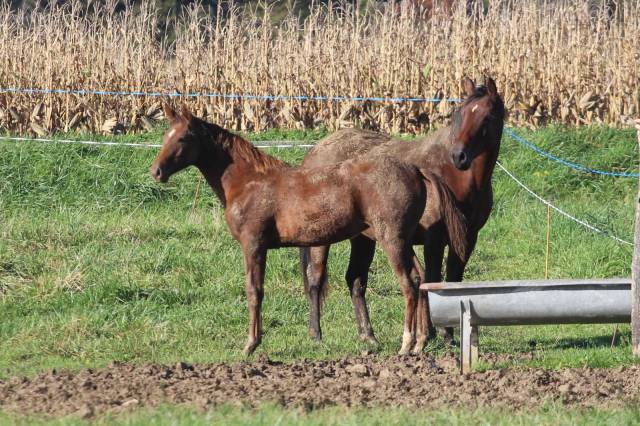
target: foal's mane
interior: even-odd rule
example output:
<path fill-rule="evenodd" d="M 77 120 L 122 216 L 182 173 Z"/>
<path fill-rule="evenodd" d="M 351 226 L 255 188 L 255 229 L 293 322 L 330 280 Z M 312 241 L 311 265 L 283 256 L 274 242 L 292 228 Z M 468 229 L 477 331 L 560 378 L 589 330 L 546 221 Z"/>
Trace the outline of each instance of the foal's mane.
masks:
<path fill-rule="evenodd" d="M 242 159 L 253 167 L 256 172 L 260 173 L 264 173 L 270 170 L 287 167 L 286 163 L 256 148 L 253 144 L 241 137 L 215 124 L 193 117 L 199 121 L 206 133 L 234 159 Z"/>

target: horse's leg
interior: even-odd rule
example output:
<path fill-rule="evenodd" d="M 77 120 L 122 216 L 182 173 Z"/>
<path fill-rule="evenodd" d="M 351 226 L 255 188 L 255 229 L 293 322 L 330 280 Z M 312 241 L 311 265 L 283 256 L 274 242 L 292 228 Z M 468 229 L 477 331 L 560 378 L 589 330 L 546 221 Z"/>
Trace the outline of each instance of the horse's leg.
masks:
<path fill-rule="evenodd" d="M 405 300 L 405 306 L 404 327 L 402 344 L 399 354 L 402 355 L 409 353 L 416 337 L 416 312 L 418 292 L 418 287 L 420 278 L 413 262 L 414 255 L 410 242 L 399 239 L 388 241 L 380 241 L 382 247 L 400 283 L 401 290 Z"/>
<path fill-rule="evenodd" d="M 326 290 L 327 284 L 327 261 L 329 250 L 329 246 L 322 246 L 320 247 L 306 247 L 300 249 L 301 261 L 305 287 L 305 291 L 307 295 L 310 307 L 309 326 L 309 332 L 311 337 L 316 340 L 322 340 L 322 335 L 320 323 L 321 307 Z"/>
<path fill-rule="evenodd" d="M 444 254 L 445 243 L 444 236 L 444 228 L 439 225 L 434 225 L 426 231 L 424 246 L 425 275 L 424 282 L 430 283 L 442 281 L 442 265 Z M 418 318 L 425 318 L 421 324 L 423 330 L 426 329 L 426 338 L 422 341 L 418 339 L 412 352 L 417 353 L 421 352 L 429 338 L 434 338 L 436 334 L 435 328 L 431 322 L 429 313 L 428 294 L 426 291 L 419 292 L 418 309 Z"/>
<path fill-rule="evenodd" d="M 418 290 L 418 298 L 416 312 L 416 343 L 412 350 L 412 353 L 417 354 L 421 353 L 425 346 L 427 341 L 431 337 L 431 328 L 432 330 L 428 309 L 428 296 L 426 292 Z M 414 251 L 413 256 L 413 264 L 414 272 L 419 278 L 419 283 L 426 282 L 426 274 Z"/>
<path fill-rule="evenodd" d="M 442 273 L 444 254 L 446 243 L 444 236 L 444 229 L 434 229 L 433 232 L 428 232 L 425 240 L 424 247 L 425 277 L 425 282 L 430 283 L 441 283 L 443 278 Z M 432 339 L 436 336 L 436 332 L 435 328 L 431 322 L 427 311 L 427 316 L 429 319 L 429 335 Z M 428 292 L 422 292 L 424 293 L 428 300 Z"/>
<path fill-rule="evenodd" d="M 249 333 L 247 341 L 243 351 L 245 355 L 250 355 L 261 342 L 262 331 L 261 308 L 263 297 L 263 289 L 267 250 L 262 248 L 244 248 L 244 252 L 246 279 L 245 287 L 249 314 Z"/>
<path fill-rule="evenodd" d="M 350 293 L 355 314 L 358 332 L 361 339 L 373 345 L 378 345 L 378 341 L 375 337 L 370 321 L 368 310 L 365 297 L 368 279 L 368 272 L 375 253 L 375 241 L 363 235 L 359 235 L 350 240 L 351 246 L 351 250 L 348 268 L 345 277 Z"/>
<path fill-rule="evenodd" d="M 467 238 L 467 256 L 463 258 L 461 257 L 450 249 L 447 257 L 446 278 L 447 282 L 462 282 L 465 268 L 471 254 L 475 247 L 477 240 L 477 232 L 473 232 L 469 231 Z M 446 327 L 444 337 L 445 341 L 449 343 L 453 341 L 453 327 Z"/>

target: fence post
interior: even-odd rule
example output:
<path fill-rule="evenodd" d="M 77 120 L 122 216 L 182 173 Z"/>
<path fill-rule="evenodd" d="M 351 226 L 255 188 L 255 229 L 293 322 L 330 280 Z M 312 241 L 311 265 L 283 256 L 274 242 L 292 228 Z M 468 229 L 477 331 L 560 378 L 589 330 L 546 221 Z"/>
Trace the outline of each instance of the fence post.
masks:
<path fill-rule="evenodd" d="M 640 357 L 640 181 L 639 184 L 638 195 L 636 199 L 635 229 L 634 236 L 634 247 L 632 265 L 632 310 L 631 319 L 632 339 L 633 355 Z M 635 125 L 637 132 L 638 144 L 640 148 L 640 118 L 635 121 Z"/>

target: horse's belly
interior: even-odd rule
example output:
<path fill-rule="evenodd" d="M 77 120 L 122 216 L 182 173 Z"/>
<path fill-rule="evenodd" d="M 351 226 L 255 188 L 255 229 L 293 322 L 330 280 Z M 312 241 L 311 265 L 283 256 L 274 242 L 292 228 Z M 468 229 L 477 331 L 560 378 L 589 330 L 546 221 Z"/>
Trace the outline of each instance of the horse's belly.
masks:
<path fill-rule="evenodd" d="M 326 209 L 310 210 L 300 210 L 278 216 L 277 229 L 280 244 L 292 246 L 313 246 L 330 244 L 350 238 L 361 232 L 367 227 L 351 208 L 343 209 L 332 207 Z"/>

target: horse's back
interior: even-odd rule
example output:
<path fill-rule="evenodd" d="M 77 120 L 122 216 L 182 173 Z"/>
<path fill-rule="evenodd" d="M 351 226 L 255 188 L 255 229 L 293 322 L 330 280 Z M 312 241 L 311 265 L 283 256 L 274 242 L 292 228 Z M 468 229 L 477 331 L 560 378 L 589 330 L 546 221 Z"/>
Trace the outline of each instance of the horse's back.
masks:
<path fill-rule="evenodd" d="M 386 143 L 394 139 L 390 135 L 367 130 L 352 128 L 338 130 L 317 143 L 315 147 L 308 152 L 303 161 L 302 167 L 314 167 L 323 165 L 334 164 L 363 155 L 375 147 Z"/>

